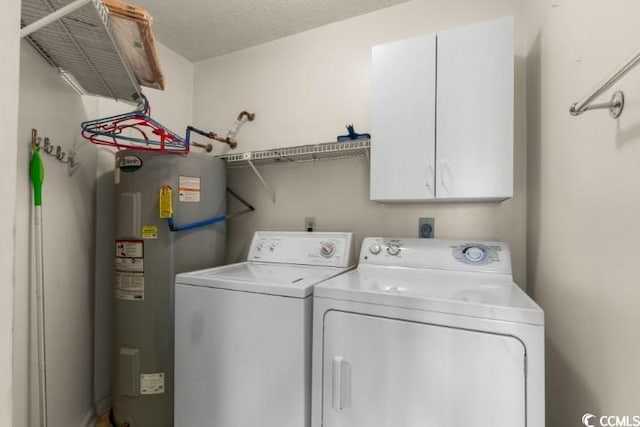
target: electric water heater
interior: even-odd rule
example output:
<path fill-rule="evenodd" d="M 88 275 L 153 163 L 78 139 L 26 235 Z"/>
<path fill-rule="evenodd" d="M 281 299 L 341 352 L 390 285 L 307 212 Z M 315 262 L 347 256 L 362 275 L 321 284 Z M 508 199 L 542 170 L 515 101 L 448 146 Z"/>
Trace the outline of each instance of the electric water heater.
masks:
<path fill-rule="evenodd" d="M 173 406 L 174 286 L 175 274 L 220 265 L 224 261 L 226 196 L 225 167 L 223 161 L 213 157 L 191 153 L 185 156 L 147 151 L 125 150 L 117 153 L 115 174 L 116 196 L 116 239 L 114 243 L 115 293 L 115 359 L 113 385 L 113 417 L 118 427 L 173 427 Z"/>

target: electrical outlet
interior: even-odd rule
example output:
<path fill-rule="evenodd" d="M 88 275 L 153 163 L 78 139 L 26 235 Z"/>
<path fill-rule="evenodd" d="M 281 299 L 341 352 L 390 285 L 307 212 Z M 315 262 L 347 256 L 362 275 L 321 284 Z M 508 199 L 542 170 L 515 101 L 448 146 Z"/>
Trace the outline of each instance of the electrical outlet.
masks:
<path fill-rule="evenodd" d="M 434 238 L 435 230 L 435 218 L 421 217 L 419 219 L 418 238 Z"/>
<path fill-rule="evenodd" d="M 305 217 L 304 231 L 311 232 L 316 228 L 316 221 L 315 217 Z"/>

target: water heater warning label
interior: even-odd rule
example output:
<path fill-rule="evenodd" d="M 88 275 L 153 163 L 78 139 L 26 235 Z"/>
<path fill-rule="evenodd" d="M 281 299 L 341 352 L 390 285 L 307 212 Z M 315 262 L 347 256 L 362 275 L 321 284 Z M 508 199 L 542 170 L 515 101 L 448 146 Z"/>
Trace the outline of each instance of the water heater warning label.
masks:
<path fill-rule="evenodd" d="M 121 258 L 117 257 L 115 260 L 115 267 L 117 272 L 144 272 L 144 266 L 143 262 L 144 262 L 143 258 Z"/>
<path fill-rule="evenodd" d="M 159 194 L 159 215 L 160 219 L 165 219 L 172 218 L 173 214 L 172 201 L 172 188 L 169 186 L 161 186 Z"/>
<path fill-rule="evenodd" d="M 162 373 L 142 374 L 140 376 L 140 394 L 143 395 L 156 394 L 160 394 L 164 393 L 165 389 L 165 375 L 161 372 Z"/>
<path fill-rule="evenodd" d="M 144 300 L 144 242 L 141 240 L 116 240 L 115 253 L 115 295 L 117 299 L 130 300 Z"/>
<path fill-rule="evenodd" d="M 142 226 L 141 230 L 141 234 L 143 239 L 157 239 L 158 237 L 158 227 L 156 226 L 152 226 L 148 225 L 146 226 Z"/>
<path fill-rule="evenodd" d="M 144 248 L 142 240 L 116 240 L 116 257 L 121 258 L 143 258 L 144 254 L 143 249 Z"/>
<path fill-rule="evenodd" d="M 200 202 L 200 198 L 201 182 L 200 177 L 195 177 L 179 176 L 179 202 Z"/>

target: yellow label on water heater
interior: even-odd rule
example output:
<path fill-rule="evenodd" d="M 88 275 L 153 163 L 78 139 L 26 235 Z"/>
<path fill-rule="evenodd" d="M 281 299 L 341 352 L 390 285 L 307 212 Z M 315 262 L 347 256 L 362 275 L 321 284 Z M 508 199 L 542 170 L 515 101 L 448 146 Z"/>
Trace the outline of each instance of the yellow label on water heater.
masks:
<path fill-rule="evenodd" d="M 154 225 L 143 225 L 141 229 L 141 234 L 143 239 L 157 239 L 158 237 L 158 227 Z"/>
<path fill-rule="evenodd" d="M 167 219 L 173 217 L 172 200 L 172 188 L 169 186 L 161 186 L 159 194 L 159 215 L 160 219 Z"/>

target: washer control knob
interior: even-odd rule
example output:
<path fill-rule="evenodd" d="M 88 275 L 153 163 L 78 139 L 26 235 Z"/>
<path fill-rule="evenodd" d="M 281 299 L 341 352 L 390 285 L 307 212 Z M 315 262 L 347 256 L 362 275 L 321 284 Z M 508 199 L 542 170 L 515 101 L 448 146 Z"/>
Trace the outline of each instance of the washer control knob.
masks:
<path fill-rule="evenodd" d="M 326 242 L 321 245 L 321 247 L 320 252 L 323 257 L 328 258 L 329 258 L 335 254 L 336 248 L 335 244 L 331 242 Z"/>
<path fill-rule="evenodd" d="M 475 246 L 470 246 L 465 249 L 464 252 L 466 259 L 472 262 L 479 262 L 483 260 L 485 256 L 485 252 L 482 248 Z"/>
<path fill-rule="evenodd" d="M 258 243 L 257 247 L 256 245 L 256 249 L 259 253 L 260 252 L 263 250 L 263 245 L 262 243 Z"/>
<path fill-rule="evenodd" d="M 380 244 L 376 243 L 372 243 L 374 244 L 370 245 L 369 250 L 371 254 L 376 255 L 380 253 L 381 252 L 381 248 Z"/>
<path fill-rule="evenodd" d="M 389 244 L 387 247 L 387 251 L 389 255 L 396 256 L 400 253 L 400 249 L 401 250 L 399 246 L 395 244 Z"/>
<path fill-rule="evenodd" d="M 269 246 L 269 250 L 273 252 L 276 248 L 278 246 L 274 243 L 271 243 Z"/>

